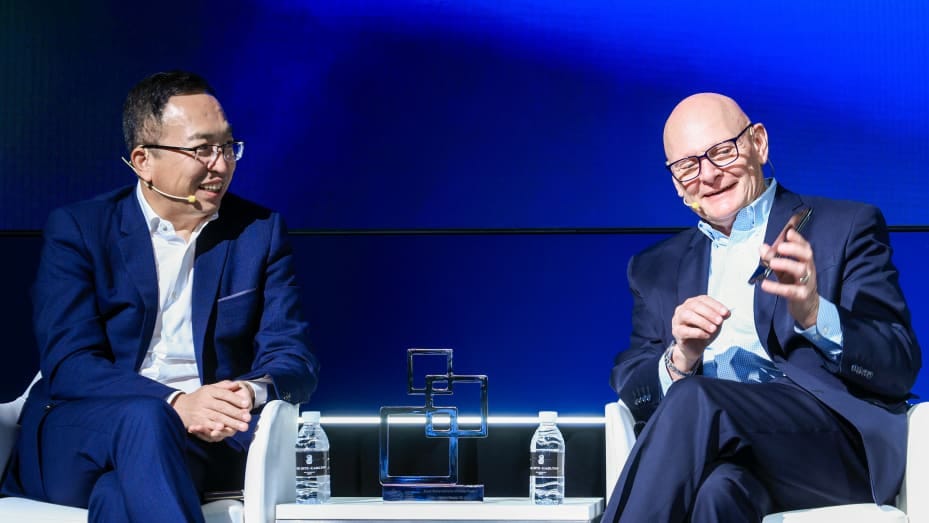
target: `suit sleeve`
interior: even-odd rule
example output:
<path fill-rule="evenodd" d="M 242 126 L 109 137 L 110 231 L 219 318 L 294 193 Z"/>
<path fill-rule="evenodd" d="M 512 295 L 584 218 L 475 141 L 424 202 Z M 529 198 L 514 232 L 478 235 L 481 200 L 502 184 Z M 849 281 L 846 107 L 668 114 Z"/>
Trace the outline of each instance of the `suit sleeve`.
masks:
<path fill-rule="evenodd" d="M 308 333 L 308 325 L 303 316 L 298 286 L 296 282 L 292 249 L 287 239 L 286 228 L 280 216 L 274 213 L 271 220 L 270 240 L 262 283 L 263 299 L 257 332 L 255 336 L 255 357 L 251 371 L 238 379 L 255 379 L 267 377 L 272 381 L 268 399 L 281 399 L 294 404 L 308 401 L 318 382 L 318 361 L 311 350 Z"/>
<path fill-rule="evenodd" d="M 627 267 L 627 277 L 633 299 L 632 330 L 629 348 L 616 356 L 611 376 L 611 385 L 631 411 L 636 421 L 636 432 L 638 432 L 657 407 L 663 395 L 658 372 L 658 363 L 671 341 L 670 328 L 671 317 L 667 312 L 669 305 L 672 312 L 676 304 L 662 304 L 655 286 L 661 284 L 649 276 L 656 272 L 639 270 L 644 262 L 638 257 L 633 257 Z M 652 289 L 651 293 L 646 293 L 645 289 Z"/>
<path fill-rule="evenodd" d="M 115 314 L 115 309 L 137 306 L 126 302 L 105 313 L 98 304 L 107 298 L 98 296 L 99 288 L 108 288 L 108 282 L 97 281 L 103 277 L 99 267 L 105 263 L 94 255 L 99 249 L 91 249 L 87 243 L 100 241 L 99 231 L 90 231 L 65 208 L 51 212 L 46 228 L 35 284 L 32 291 L 35 335 L 40 351 L 40 369 L 48 384 L 51 399 L 61 400 L 138 395 L 167 398 L 173 389 L 142 376 L 126 366 L 116 365 L 116 357 L 106 330 L 106 314 Z M 135 352 L 137 347 L 126 349 Z"/>
<path fill-rule="evenodd" d="M 863 206 L 852 220 L 845 248 L 841 279 L 829 299 L 838 305 L 844 341 L 841 357 L 837 364 L 830 365 L 832 370 L 848 383 L 877 395 L 895 399 L 906 398 L 915 381 L 921 365 L 921 352 L 912 328 L 910 314 L 898 281 L 899 275 L 891 260 L 890 238 L 884 218 L 878 209 L 872 206 Z"/>

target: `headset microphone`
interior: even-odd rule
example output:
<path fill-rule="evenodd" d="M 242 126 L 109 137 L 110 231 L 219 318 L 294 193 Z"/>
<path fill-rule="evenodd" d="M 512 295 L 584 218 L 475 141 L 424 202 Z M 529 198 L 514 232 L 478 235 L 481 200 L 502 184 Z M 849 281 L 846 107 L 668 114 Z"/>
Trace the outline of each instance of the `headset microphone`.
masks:
<path fill-rule="evenodd" d="M 149 189 L 167 198 L 179 201 L 185 201 L 192 204 L 197 202 L 197 199 L 195 195 L 183 196 L 173 195 L 160 190 L 153 185 L 151 181 L 147 181 L 142 178 L 131 163 L 122 156 L 121 159 L 136 175 L 147 187 Z"/>
<path fill-rule="evenodd" d="M 685 197 L 682 196 L 682 200 L 684 204 L 685 205 L 689 207 L 694 211 L 696 212 L 701 210 L 701 205 L 697 202 L 688 202 Z"/>

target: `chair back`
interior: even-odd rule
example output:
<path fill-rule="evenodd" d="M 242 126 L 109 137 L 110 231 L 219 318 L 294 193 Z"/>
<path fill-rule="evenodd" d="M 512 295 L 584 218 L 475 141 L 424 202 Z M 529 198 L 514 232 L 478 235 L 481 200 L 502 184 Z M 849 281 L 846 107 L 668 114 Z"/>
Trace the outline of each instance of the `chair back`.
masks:
<path fill-rule="evenodd" d="M 609 499 L 618 480 L 627 458 L 635 442 L 634 425 L 634 418 L 630 410 L 622 401 L 606 403 L 604 410 L 605 416 L 606 460 L 606 484 L 605 503 L 608 503 Z"/>
<path fill-rule="evenodd" d="M 906 512 L 911 523 L 929 523 L 929 499 L 926 495 L 929 490 L 929 476 L 926 472 L 929 459 L 929 402 L 922 402 L 912 406 L 908 413 L 908 440 L 906 473 L 901 490 L 897 499 L 897 506 Z"/>
<path fill-rule="evenodd" d="M 0 404 L 0 474 L 5 469 L 8 462 L 19 433 L 19 417 L 27 397 L 32 387 L 41 377 L 41 372 L 38 372 L 21 396 L 10 402 Z"/>

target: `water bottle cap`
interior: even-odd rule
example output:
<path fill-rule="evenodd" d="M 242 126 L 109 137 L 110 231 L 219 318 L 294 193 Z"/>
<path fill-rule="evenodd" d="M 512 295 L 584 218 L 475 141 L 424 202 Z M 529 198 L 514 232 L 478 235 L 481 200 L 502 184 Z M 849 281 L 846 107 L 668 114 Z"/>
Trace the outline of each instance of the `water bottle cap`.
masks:
<path fill-rule="evenodd" d="M 303 411 L 300 417 L 301 421 L 311 423 L 320 423 L 320 411 Z"/>
<path fill-rule="evenodd" d="M 539 411 L 539 418 L 541 422 L 555 423 L 557 419 L 557 411 Z"/>

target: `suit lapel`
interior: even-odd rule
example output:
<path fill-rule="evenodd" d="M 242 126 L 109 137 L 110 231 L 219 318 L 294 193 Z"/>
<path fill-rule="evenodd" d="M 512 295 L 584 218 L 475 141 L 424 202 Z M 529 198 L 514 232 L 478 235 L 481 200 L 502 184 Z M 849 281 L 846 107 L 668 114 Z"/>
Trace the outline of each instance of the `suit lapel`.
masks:
<path fill-rule="evenodd" d="M 219 286 L 229 247 L 229 241 L 223 240 L 223 220 L 219 218 L 206 226 L 197 240 L 192 298 L 192 327 L 196 356 L 203 384 L 211 381 L 215 370 L 215 360 L 211 357 L 204 360 L 204 348 L 207 337 L 207 328 L 214 313 L 214 307 L 219 291 Z"/>
<path fill-rule="evenodd" d="M 158 285 L 151 236 L 136 198 L 135 191 L 130 191 L 128 196 L 117 202 L 117 214 L 120 220 L 120 238 L 118 244 L 126 269 L 140 296 L 144 313 L 143 326 L 136 355 L 135 369 L 139 368 L 148 349 L 157 316 L 158 300 Z"/>
<path fill-rule="evenodd" d="M 677 300 L 674 306 L 681 303 L 690 297 L 707 294 L 711 241 L 700 230 L 695 230 L 686 250 L 681 258 L 680 268 L 678 276 L 678 293 Z"/>

